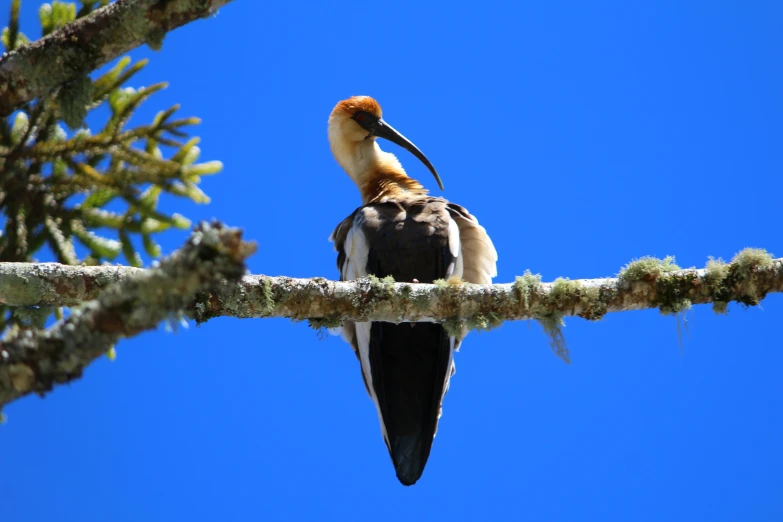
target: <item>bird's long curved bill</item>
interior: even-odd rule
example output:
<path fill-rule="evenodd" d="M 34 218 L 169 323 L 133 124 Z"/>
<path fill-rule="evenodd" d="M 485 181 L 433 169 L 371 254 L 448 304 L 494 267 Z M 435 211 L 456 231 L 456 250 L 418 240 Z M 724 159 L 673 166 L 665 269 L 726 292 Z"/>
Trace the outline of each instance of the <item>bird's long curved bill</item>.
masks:
<path fill-rule="evenodd" d="M 375 127 L 373 134 L 378 137 L 384 138 L 406 149 L 419 159 L 431 171 L 437 182 L 440 189 L 444 191 L 444 187 L 440 177 L 434 167 L 424 154 L 410 141 L 382 119 L 380 119 Z"/>

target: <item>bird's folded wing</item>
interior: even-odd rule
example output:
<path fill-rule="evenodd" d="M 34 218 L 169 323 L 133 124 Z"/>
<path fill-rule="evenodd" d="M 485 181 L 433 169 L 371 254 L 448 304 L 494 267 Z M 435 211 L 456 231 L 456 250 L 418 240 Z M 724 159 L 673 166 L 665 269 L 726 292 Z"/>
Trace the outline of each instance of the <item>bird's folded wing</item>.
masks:
<path fill-rule="evenodd" d="M 478 220 L 463 207 L 454 203 L 448 203 L 447 208 L 452 219 L 456 222 L 460 232 L 461 253 L 463 257 L 463 280 L 470 283 L 479 284 L 492 284 L 492 278 L 497 276 L 496 264 L 498 257 L 496 250 L 484 227 L 480 225 Z"/>

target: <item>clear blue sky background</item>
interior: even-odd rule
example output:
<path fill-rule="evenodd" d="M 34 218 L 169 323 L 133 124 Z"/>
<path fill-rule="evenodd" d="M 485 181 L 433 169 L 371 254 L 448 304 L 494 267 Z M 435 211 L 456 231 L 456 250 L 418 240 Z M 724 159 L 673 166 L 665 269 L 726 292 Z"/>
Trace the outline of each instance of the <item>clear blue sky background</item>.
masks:
<path fill-rule="evenodd" d="M 358 93 L 378 98 L 387 120 L 421 147 L 444 177 L 446 197 L 467 207 L 486 226 L 500 254 L 498 282 L 508 282 L 528 268 L 547 279 L 611 276 L 633 257 L 674 255 L 683 266 L 703 266 L 710 255 L 730 258 L 743 247 L 758 246 L 783 256 L 781 229 L 783 81 L 782 3 L 720 1 L 459 3 L 389 2 L 291 4 L 244 0 L 167 36 L 161 53 L 142 48 L 130 54 L 152 60 L 134 86 L 166 80 L 172 85 L 138 112 L 138 123 L 173 103 L 181 103 L 184 114 L 201 116 L 202 159 L 221 159 L 226 170 L 202 183 L 214 202 L 204 207 L 167 199 L 165 207 L 198 219 L 216 217 L 244 229 L 261 247 L 248 264 L 253 273 L 336 277 L 335 255 L 326 239 L 334 226 L 360 203 L 358 192 L 330 155 L 325 122 L 336 101 Z M 321 340 L 304 322 L 220 319 L 173 334 L 162 329 L 119 344 L 117 361 L 101 360 L 87 370 L 83 379 L 44 398 L 29 397 L 6 408 L 8 423 L 0 429 L 0 519 L 9 522 L 324 520 L 766 521 L 783 520 L 783 379 L 783 298 L 777 294 L 750 311 L 732 304 L 729 317 L 716 317 L 707 305 L 692 310 L 681 354 L 675 319 L 651 311 L 614 314 L 595 324 L 572 318 L 565 329 L 574 362 L 569 367 L 554 357 L 537 324 L 517 323 L 467 337 L 428 466 L 419 484 L 406 489 L 397 482 L 355 357 L 336 336 Z M 439 193 L 425 168 L 406 152 L 382 142 L 398 155 L 409 172 Z M 37 37 L 36 0 L 23 1 L 23 30 Z M 187 235 L 176 231 L 161 238 L 170 253 Z"/>

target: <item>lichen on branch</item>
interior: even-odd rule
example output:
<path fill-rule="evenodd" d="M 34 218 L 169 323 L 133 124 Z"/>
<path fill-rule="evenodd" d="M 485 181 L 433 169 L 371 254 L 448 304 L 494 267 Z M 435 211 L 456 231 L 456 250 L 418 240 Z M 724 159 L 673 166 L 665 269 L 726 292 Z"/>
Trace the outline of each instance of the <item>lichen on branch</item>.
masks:
<path fill-rule="evenodd" d="M 0 408 L 6 403 L 29 393 L 43 394 L 56 385 L 68 382 L 81 376 L 83 368 L 96 358 L 109 351 L 119 339 L 133 336 L 145 330 L 153 329 L 163 320 L 181 315 L 185 309 L 191 306 L 197 294 L 214 291 L 219 285 L 238 281 L 245 271 L 245 259 L 255 251 L 255 245 L 242 240 L 240 231 L 216 223 L 201 223 L 181 249 L 162 261 L 157 268 L 136 272 L 105 288 L 96 299 L 87 302 L 73 310 L 70 316 L 47 330 L 19 330 L 0 342 Z"/>
<path fill-rule="evenodd" d="M 8 53 L 0 59 L 0 117 L 5 116 L 36 98 L 48 95 L 65 83 L 80 78 L 125 53 L 147 42 L 153 48 L 158 50 L 166 33 L 188 23 L 206 17 L 232 0 L 151 0 L 83 1 L 79 11 L 71 2 L 53 2 L 42 8 L 41 17 L 45 37 L 30 44 L 18 29 L 18 6 L 21 0 L 12 0 L 12 13 L 17 12 L 4 36 Z M 97 5 L 104 6 L 93 11 Z"/>
<path fill-rule="evenodd" d="M 355 281 L 332 281 L 321 278 L 304 279 L 251 275 L 198 294 L 187 308 L 190 315 L 201 323 L 218 316 L 245 318 L 282 317 L 298 320 L 312 320 L 315 327 L 333 327 L 345 320 L 416 321 L 438 321 L 454 332 L 464 329 L 489 329 L 505 321 L 534 319 L 541 323 L 555 353 L 566 361 L 569 354 L 560 327 L 563 317 L 578 316 L 588 320 L 598 320 L 607 313 L 629 310 L 657 309 L 666 314 L 676 314 L 695 304 L 712 303 L 717 311 L 723 311 L 728 302 L 735 301 L 745 305 L 756 305 L 770 292 L 783 292 L 783 261 L 760 249 L 744 249 L 729 263 L 713 260 L 703 269 L 679 269 L 672 259 L 643 258 L 627 265 L 616 278 L 577 280 L 561 278 L 545 284 L 539 276 L 527 272 L 512 284 L 474 285 L 452 279 L 431 284 L 396 283 L 388 278 L 380 279 L 371 277 Z M 64 306 L 95 297 L 107 284 L 135 276 L 139 270 L 123 267 L 71 267 L 54 264 L 0 263 L 0 303 L 13 306 Z"/>

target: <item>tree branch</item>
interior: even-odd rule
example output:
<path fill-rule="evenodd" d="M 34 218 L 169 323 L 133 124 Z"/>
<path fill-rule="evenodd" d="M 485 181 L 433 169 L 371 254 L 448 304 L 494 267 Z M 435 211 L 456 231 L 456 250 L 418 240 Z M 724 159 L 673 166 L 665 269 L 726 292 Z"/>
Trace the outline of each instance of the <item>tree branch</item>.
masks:
<path fill-rule="evenodd" d="M 99 297 L 74 310 L 70 317 L 58 323 L 48 330 L 20 330 L 0 344 L 0 409 L 6 403 L 32 392 L 43 395 L 55 385 L 68 382 L 81 376 L 83 368 L 96 358 L 108 351 L 118 339 L 135 335 L 143 331 L 155 328 L 160 321 L 176 315 L 191 304 L 198 293 L 210 290 L 229 281 L 238 281 L 245 270 L 244 260 L 255 251 L 255 245 L 241 240 L 241 231 L 225 227 L 219 223 L 199 225 L 181 249 L 160 263 L 159 267 L 144 271 L 122 269 L 123 277 L 118 278 L 108 272 L 97 277 L 98 285 L 106 288 Z M 87 288 L 83 295 L 92 295 L 92 290 Z M 33 270 L 28 281 L 34 280 Z"/>
<path fill-rule="evenodd" d="M 119 0 L 75 21 L 39 40 L 15 49 L 0 59 L 0 117 L 6 116 L 26 103 L 69 81 L 83 76 L 145 42 L 158 49 L 166 33 L 192 21 L 208 16 L 232 0 Z"/>
<path fill-rule="evenodd" d="M 218 315 L 243 318 L 284 317 L 299 320 L 308 319 L 314 327 L 337 327 L 343 320 L 418 321 L 439 321 L 451 332 L 490 328 L 508 320 L 536 319 L 540 321 L 556 354 L 568 362 L 568 352 L 559 326 L 562 317 L 576 315 L 593 321 L 610 312 L 655 308 L 672 315 L 686 310 L 693 304 L 712 303 L 716 312 L 725 312 L 729 301 L 756 306 L 768 293 L 783 292 L 783 259 L 774 259 L 762 249 L 744 249 L 729 263 L 711 260 L 705 269 L 679 269 L 671 259 L 646 258 L 629 263 L 616 278 L 585 280 L 558 279 L 548 284 L 528 272 L 512 283 L 481 286 L 455 280 L 437 281 L 433 284 L 410 284 L 372 277 L 350 282 L 263 276 L 243 276 L 245 259 L 256 247 L 241 241 L 239 230 L 201 224 L 183 248 L 155 268 L 146 270 L 117 266 L 83 267 L 46 263 L 0 263 L 0 303 L 12 306 L 69 306 L 92 299 L 47 331 L 21 331 L 0 344 L 0 406 L 33 391 L 41 395 L 55 385 L 78 378 L 86 365 L 105 352 L 118 340 L 155 327 L 162 319 L 186 311 L 200 323 Z"/>
<path fill-rule="evenodd" d="M 783 259 L 774 259 L 763 251 L 749 249 L 739 253 L 730 264 L 712 260 L 705 269 L 680 269 L 667 260 L 643 259 L 627 265 L 618 278 L 583 280 L 559 279 L 550 283 L 541 283 L 539 277 L 528 273 L 511 283 L 482 286 L 452 281 L 424 284 L 397 283 L 371 278 L 350 282 L 330 281 L 322 278 L 300 279 L 259 275 L 243 277 L 238 283 L 224 283 L 208 292 L 202 292 L 188 308 L 192 316 L 202 322 L 217 316 L 245 318 L 279 317 L 314 320 L 315 325 L 336 326 L 343 320 L 420 321 L 464 321 L 469 328 L 485 328 L 506 320 L 539 319 L 554 316 L 578 316 L 595 321 L 610 312 L 656 308 L 667 313 L 678 313 L 693 304 L 713 303 L 717 311 L 723 311 L 730 300 L 754 306 L 770 292 L 783 292 Z M 145 270 L 117 266 L 83 267 L 46 263 L 2 263 L 0 267 L 0 303 L 12 306 L 70 306 L 96 297 L 112 283 L 131 281 Z"/>

